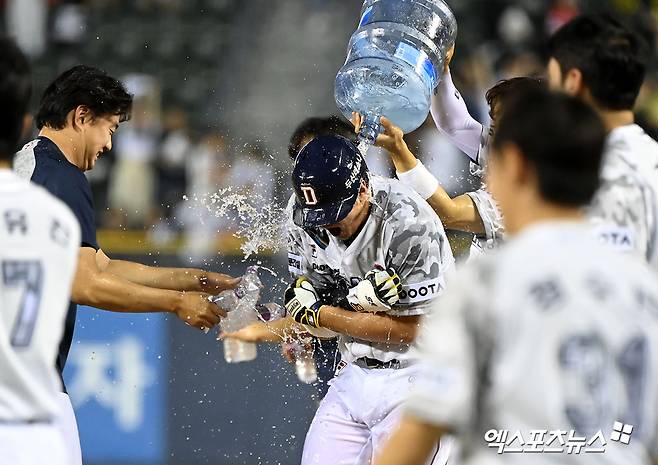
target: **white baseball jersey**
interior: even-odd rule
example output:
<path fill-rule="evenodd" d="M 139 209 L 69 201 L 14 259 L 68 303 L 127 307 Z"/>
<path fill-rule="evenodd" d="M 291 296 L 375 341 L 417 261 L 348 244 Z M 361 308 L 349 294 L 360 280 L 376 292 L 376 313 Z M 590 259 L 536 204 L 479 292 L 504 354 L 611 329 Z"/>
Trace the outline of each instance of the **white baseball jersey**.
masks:
<path fill-rule="evenodd" d="M 638 126 L 634 124 L 617 128 L 610 133 L 607 139 L 602 172 L 602 183 L 589 211 L 589 215 L 601 240 L 619 250 L 626 251 L 634 251 L 642 256 L 658 271 L 658 143 L 650 137 Z"/>
<path fill-rule="evenodd" d="M 293 274 L 306 276 L 318 290 L 353 287 L 376 265 L 396 269 L 402 283 L 401 300 L 388 312 L 395 316 L 423 315 L 431 308 L 430 304 L 444 289 L 446 275 L 454 269 L 454 258 L 441 223 L 436 215 L 426 202 L 411 189 L 396 180 L 371 176 L 372 204 L 369 216 L 363 228 L 349 246 L 330 235 L 328 248 L 323 250 L 300 228 L 289 221 L 289 264 Z M 343 361 L 349 363 L 363 356 L 383 361 L 412 359 L 408 344 L 386 343 L 374 343 L 340 335 L 339 344 Z"/>
<path fill-rule="evenodd" d="M 658 460 L 658 278 L 642 260 L 627 254 L 620 254 L 598 243 L 587 222 L 546 222 L 529 228 L 501 248 L 469 264 L 457 274 L 443 296 L 438 299 L 418 339 L 423 369 L 407 408 L 414 417 L 454 430 L 464 449 L 464 465 L 525 464 L 608 464 L 646 465 L 651 457 Z M 526 448 L 534 433 L 542 439 L 542 447 L 564 447 L 569 430 L 590 442 L 600 429 L 606 445 L 605 453 L 585 453 L 568 455 L 561 453 L 501 453 L 485 441 L 485 433 L 491 430 L 508 430 L 507 447 Z M 628 445 L 615 442 L 612 432 L 615 421 L 633 425 L 632 440 Z M 548 432 L 565 431 L 562 439 L 551 438 Z M 517 430 L 521 435 L 522 441 L 514 440 Z"/>
<path fill-rule="evenodd" d="M 55 365 L 59 343 L 62 337 L 80 241 L 80 229 L 77 221 L 67 206 L 39 186 L 21 179 L 9 170 L 0 170 L 0 367 L 0 422 L 50 421 L 59 410 L 58 400 L 62 387 Z"/>

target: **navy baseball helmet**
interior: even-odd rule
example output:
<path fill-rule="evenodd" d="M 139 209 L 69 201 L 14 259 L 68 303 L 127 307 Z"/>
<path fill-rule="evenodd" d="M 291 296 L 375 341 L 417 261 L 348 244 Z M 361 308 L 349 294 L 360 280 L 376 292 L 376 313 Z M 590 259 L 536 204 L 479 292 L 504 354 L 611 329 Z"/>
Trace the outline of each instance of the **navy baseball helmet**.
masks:
<path fill-rule="evenodd" d="M 361 180 L 368 180 L 368 168 L 362 155 L 354 143 L 341 136 L 321 136 L 312 140 L 302 148 L 296 159 L 292 175 L 292 181 L 296 196 L 293 218 L 296 225 L 306 228 L 323 226 L 338 223 L 346 217 L 353 207 L 358 196 Z"/>

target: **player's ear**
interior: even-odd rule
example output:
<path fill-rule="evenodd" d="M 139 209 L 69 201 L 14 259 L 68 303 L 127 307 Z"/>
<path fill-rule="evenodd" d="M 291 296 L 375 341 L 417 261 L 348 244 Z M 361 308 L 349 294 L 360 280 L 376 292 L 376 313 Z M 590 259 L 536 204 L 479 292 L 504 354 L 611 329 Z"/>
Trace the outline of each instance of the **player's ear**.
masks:
<path fill-rule="evenodd" d="M 583 75 L 581 71 L 575 68 L 569 70 L 564 78 L 564 89 L 566 93 L 572 96 L 577 96 L 581 95 L 584 91 Z"/>
<path fill-rule="evenodd" d="M 88 107 L 84 105 L 79 105 L 73 110 L 73 123 L 74 127 L 79 127 L 85 124 L 90 122 L 92 120 L 92 116 L 90 111 Z"/>

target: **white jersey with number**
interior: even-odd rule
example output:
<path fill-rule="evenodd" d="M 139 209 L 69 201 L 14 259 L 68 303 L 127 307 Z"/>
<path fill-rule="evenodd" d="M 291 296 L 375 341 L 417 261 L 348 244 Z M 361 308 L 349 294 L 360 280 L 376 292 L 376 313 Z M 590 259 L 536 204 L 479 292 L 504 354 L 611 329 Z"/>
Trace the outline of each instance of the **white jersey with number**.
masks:
<path fill-rule="evenodd" d="M 554 222 L 532 226 L 501 248 L 469 264 L 455 275 L 444 295 L 438 299 L 418 339 L 423 369 L 407 407 L 409 415 L 456 432 L 464 452 L 464 465 L 541 464 L 607 464 L 646 465 L 658 459 L 658 278 L 646 263 L 634 256 L 618 253 L 598 243 L 588 223 Z M 633 426 L 632 438 L 629 445 L 618 442 L 612 430 L 616 421 Z M 565 442 L 583 443 L 569 437 L 587 437 L 580 454 L 567 455 Z M 543 450 L 562 448 L 563 452 L 530 452 L 533 440 Z M 598 431 L 606 444 L 604 454 L 585 450 L 602 446 Z M 498 455 L 499 446 L 509 452 Z M 511 452 L 520 447 L 527 453 Z"/>
<path fill-rule="evenodd" d="M 363 228 L 349 246 L 330 235 L 328 248 L 321 250 L 305 232 L 290 221 L 288 225 L 289 245 L 289 266 L 293 274 L 306 276 L 318 290 L 341 288 L 346 289 L 355 285 L 377 265 L 396 270 L 402 282 L 401 300 L 388 313 L 395 316 L 413 316 L 427 313 L 431 303 L 444 289 L 446 276 L 454 269 L 454 258 L 441 223 L 429 205 L 410 188 L 395 180 L 371 176 L 371 184 L 373 200 L 370 214 Z M 348 363 L 364 356 L 382 361 L 412 359 L 408 344 L 390 343 L 374 343 L 341 335 L 339 342 L 342 359 Z"/>
<path fill-rule="evenodd" d="M 638 126 L 634 124 L 617 128 L 610 133 L 607 139 L 602 174 L 602 183 L 590 209 L 589 214 L 599 236 L 602 241 L 621 251 L 634 251 L 648 261 L 658 271 L 658 143 L 650 137 Z"/>
<path fill-rule="evenodd" d="M 62 387 L 55 366 L 58 348 L 64 328 L 64 323 L 69 304 L 72 281 L 76 269 L 80 238 L 80 230 L 76 218 L 66 205 L 39 186 L 21 179 L 9 170 L 0 170 L 0 368 L 0 422 L 50 421 L 58 412 L 58 400 Z"/>

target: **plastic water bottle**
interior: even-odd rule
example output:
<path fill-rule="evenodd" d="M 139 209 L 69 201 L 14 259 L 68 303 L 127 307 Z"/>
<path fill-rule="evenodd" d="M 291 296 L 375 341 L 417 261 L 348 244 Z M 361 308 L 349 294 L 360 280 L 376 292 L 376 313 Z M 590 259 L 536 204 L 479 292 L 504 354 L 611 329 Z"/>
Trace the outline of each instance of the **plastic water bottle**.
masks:
<path fill-rule="evenodd" d="M 292 349 L 295 359 L 295 368 L 297 377 L 302 383 L 311 384 L 317 381 L 317 370 L 315 360 L 313 354 L 313 341 L 309 338 L 305 338 L 292 343 Z"/>
<path fill-rule="evenodd" d="M 228 290 L 210 299 L 215 303 L 226 310 L 229 314 L 221 322 L 222 332 L 234 332 L 258 321 L 256 306 L 263 286 L 257 274 L 258 266 L 253 266 L 248 268 L 239 285 L 233 290 Z M 229 363 L 235 363 L 254 360 L 257 355 L 256 343 L 245 342 L 230 338 L 226 338 L 223 342 L 225 360 Z"/>
<path fill-rule="evenodd" d="M 307 350 L 313 347 L 313 340 L 310 338 L 304 338 L 291 343 L 291 348 L 295 358 L 295 368 L 298 379 L 305 384 L 311 384 L 317 381 L 317 370 L 313 354 L 313 350 Z M 256 309 L 259 318 L 265 322 L 272 322 L 283 318 L 287 315 L 285 308 L 275 303 L 269 303 L 265 304 L 259 304 Z"/>
<path fill-rule="evenodd" d="M 428 115 L 431 97 L 442 76 L 446 54 L 455 43 L 457 32 L 457 23 L 453 13 L 443 0 L 366 0 L 363 4 L 359 26 L 350 39 L 346 62 L 337 75 L 335 83 L 335 100 L 342 113 L 349 119 L 354 110 L 364 117 L 360 137 L 372 144 L 382 129 L 378 118 L 385 116 L 406 133 L 413 131 L 422 125 Z"/>

